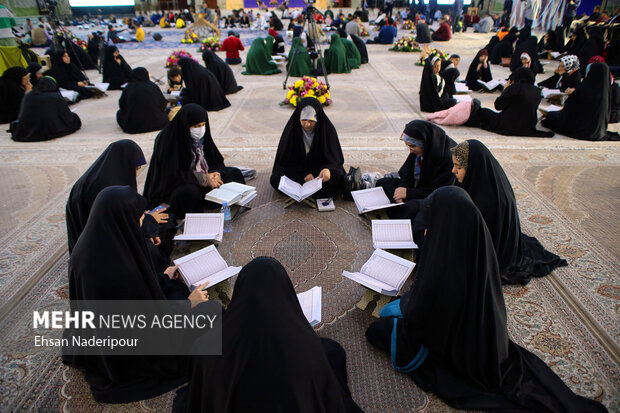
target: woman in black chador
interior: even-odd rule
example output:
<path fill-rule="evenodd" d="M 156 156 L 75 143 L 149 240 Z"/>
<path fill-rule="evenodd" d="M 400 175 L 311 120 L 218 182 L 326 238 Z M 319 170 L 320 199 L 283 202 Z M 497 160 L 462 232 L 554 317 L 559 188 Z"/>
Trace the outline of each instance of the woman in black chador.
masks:
<path fill-rule="evenodd" d="M 168 116 L 166 112 L 167 102 L 158 86 L 150 81 L 148 71 L 142 67 L 132 70 L 128 85 L 124 88 L 119 101 L 119 109 L 116 116 L 119 125 L 125 133 L 140 133 L 153 131 L 163 129 L 168 123 Z"/>
<path fill-rule="evenodd" d="M 192 307 L 208 299 L 199 287 L 190 294 L 186 286 L 175 277 L 175 267 L 168 267 L 164 273 L 155 273 L 147 249 L 147 245 L 141 230 L 141 224 L 148 201 L 129 186 L 112 186 L 102 190 L 95 200 L 87 224 L 74 249 L 69 261 L 70 281 L 69 291 L 71 300 L 81 300 L 87 310 L 92 300 L 144 300 L 189 299 Z M 185 382 L 189 373 L 188 357 L 171 356 L 140 356 L 88 355 L 73 351 L 71 355 L 66 347 L 63 352 L 63 362 L 81 370 L 95 400 L 100 403 L 126 403 L 155 397 L 171 390 Z M 177 303 L 183 313 L 201 311 L 200 307 L 190 310 L 190 302 Z M 80 336 L 80 330 L 65 330 L 64 335 L 71 343 L 73 334 Z M 78 304 L 72 301 L 71 305 L 74 310 Z"/>
<path fill-rule="evenodd" d="M 285 127 L 280 139 L 270 180 L 271 186 L 278 190 L 280 180 L 283 175 L 300 184 L 318 177 L 322 178 L 322 189 L 313 196 L 320 198 L 332 196 L 342 191 L 345 172 L 343 167 L 344 158 L 335 127 L 324 112 L 320 102 L 315 97 L 306 97 L 300 101 Z"/>
<path fill-rule="evenodd" d="M 403 206 L 389 208 L 387 212 L 391 218 L 405 218 L 414 219 L 419 209 L 419 201 L 425 198 L 436 189 L 442 186 L 451 185 L 455 182 L 451 172 L 452 166 L 452 155 L 450 149 L 457 144 L 439 127 L 429 122 L 421 120 L 413 120 L 406 125 L 401 138 L 409 150 L 410 154 L 399 171 L 399 178 L 383 178 L 377 181 L 377 186 L 381 186 L 391 201 L 407 203 Z"/>
<path fill-rule="evenodd" d="M 6 69 L 0 78 L 0 124 L 9 123 L 17 119 L 18 117 L 22 101 L 26 93 L 31 91 L 32 87 L 29 80 L 30 76 L 29 72 L 24 68 L 20 66 L 17 66 Z"/>
<path fill-rule="evenodd" d="M 238 168 L 226 167 L 222 156 L 212 138 L 207 114 L 205 109 L 195 104 L 189 104 L 182 107 L 171 122 L 160 132 L 156 138 L 144 189 L 144 195 L 151 203 L 152 208 L 164 202 L 170 205 L 170 211 L 182 220 L 186 213 L 201 213 L 208 205 L 204 198 L 207 191 L 232 181 L 245 183 L 242 173 Z"/>
<path fill-rule="evenodd" d="M 16 141 L 25 142 L 43 141 L 68 135 L 73 133 L 81 128 L 81 121 L 78 115 L 71 112 L 66 101 L 62 96 L 54 79 L 49 77 L 44 77 L 31 92 L 25 96 L 22 103 L 19 117 L 13 128 L 12 139 Z"/>
<path fill-rule="evenodd" d="M 530 69 L 522 67 L 515 70 L 510 76 L 510 82 L 505 85 L 502 93 L 495 101 L 495 108 L 502 112 L 498 113 L 488 108 L 482 108 L 477 112 L 482 128 L 499 134 L 511 136 L 553 137 L 553 132 L 540 131 L 536 129 L 537 121 L 537 110 L 542 98 L 540 89 L 534 85 L 534 75 Z"/>
<path fill-rule="evenodd" d="M 466 190 L 484 218 L 496 251 L 502 282 L 509 284 L 527 284 L 532 277 L 544 277 L 559 267 L 566 266 L 567 262 L 544 248 L 536 238 L 521 233 L 520 221 L 516 201 L 512 187 L 503 169 L 484 144 L 476 140 L 467 140 L 453 148 L 454 155 L 453 159 L 454 165 L 453 171 L 458 181 L 457 185 Z"/>
<path fill-rule="evenodd" d="M 121 86 L 129 81 L 132 69 L 126 62 L 116 46 L 106 46 L 104 51 L 103 68 L 103 83 L 109 83 L 109 90 L 117 90 L 121 89 Z"/>
<path fill-rule="evenodd" d="M 437 395 L 454 408 L 467 410 L 518 411 L 570 413 L 585 412 L 606 412 L 605 408 L 599 403 L 574 394 L 552 370 L 535 355 L 511 341 L 508 336 L 506 311 L 493 241 L 481 214 L 466 192 L 460 188 L 453 186 L 439 188 L 424 201 L 423 210 L 428 224 L 425 243 L 418 262 L 415 280 L 411 291 L 382 309 L 381 318 L 373 323 L 366 332 L 366 337 L 373 345 L 392 353 L 392 363 L 398 371 L 408 373 L 420 388 Z"/>
<path fill-rule="evenodd" d="M 303 314 L 290 279 L 282 265 L 273 258 L 259 257 L 245 265 L 236 281 L 234 295 L 223 317 L 222 356 L 196 356 L 191 363 L 193 367 L 189 388 L 180 391 L 180 396 L 175 401 L 173 412 L 250 412 L 257 413 L 288 412 L 305 413 L 326 412 L 333 413 L 362 411 L 352 399 L 347 385 L 346 356 L 343 348 L 335 341 L 318 337 Z"/>
<path fill-rule="evenodd" d="M 202 57 L 206 68 L 214 74 L 225 94 L 233 94 L 244 88 L 242 86 L 238 86 L 232 70 L 229 65 L 225 63 L 222 59 L 209 49 L 202 53 Z"/>
<path fill-rule="evenodd" d="M 619 140 L 620 136 L 615 132 L 607 131 L 611 113 L 610 108 L 612 95 L 610 91 L 610 78 L 609 67 L 604 63 L 592 63 L 583 82 L 577 86 L 575 90 L 567 99 L 562 110 L 548 113 L 541 124 L 557 133 L 563 134 L 577 139 L 594 141 L 603 140 Z"/>
<path fill-rule="evenodd" d="M 440 75 L 441 65 L 441 59 L 437 56 L 429 56 L 426 60 L 421 79 L 419 95 L 420 105 L 421 111 L 426 112 L 435 112 L 447 109 L 455 105 L 457 101 L 448 95 L 446 85 L 446 80 Z"/>
<path fill-rule="evenodd" d="M 181 95 L 183 99 L 183 104 L 190 103 L 198 104 L 208 111 L 217 111 L 229 107 L 230 103 L 226 97 L 223 89 L 215 75 L 197 62 L 189 58 L 184 57 L 180 59 L 178 64 L 182 71 L 182 77 L 186 87 L 182 90 Z"/>
<path fill-rule="evenodd" d="M 68 53 L 63 50 L 52 52 L 51 59 L 52 66 L 50 72 L 51 76 L 55 79 L 61 88 L 75 91 L 79 93 L 79 99 L 86 99 L 91 97 L 95 94 L 85 86 L 89 86 L 89 82 L 84 74 L 70 58 Z"/>
<path fill-rule="evenodd" d="M 468 69 L 466 77 L 466 84 L 468 88 L 474 91 L 482 90 L 483 86 L 477 81 L 479 80 L 487 82 L 493 79 L 491 71 L 488 53 L 486 49 L 481 49 L 474 58 Z"/>

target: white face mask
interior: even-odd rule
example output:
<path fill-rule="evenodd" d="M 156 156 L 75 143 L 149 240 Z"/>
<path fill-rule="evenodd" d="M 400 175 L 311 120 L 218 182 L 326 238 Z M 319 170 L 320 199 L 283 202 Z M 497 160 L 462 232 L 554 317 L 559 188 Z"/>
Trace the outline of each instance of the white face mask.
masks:
<path fill-rule="evenodd" d="M 205 133 L 206 129 L 205 125 L 200 127 L 190 128 L 190 134 L 193 139 L 197 141 L 203 137 Z"/>

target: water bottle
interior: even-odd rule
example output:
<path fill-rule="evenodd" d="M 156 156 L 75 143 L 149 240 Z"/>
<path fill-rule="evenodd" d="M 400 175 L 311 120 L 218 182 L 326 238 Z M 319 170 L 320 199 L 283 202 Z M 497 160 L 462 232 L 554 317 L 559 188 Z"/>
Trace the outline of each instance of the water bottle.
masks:
<path fill-rule="evenodd" d="M 232 228 L 232 220 L 230 207 L 226 204 L 228 203 L 224 201 L 220 212 L 224 214 L 224 232 L 231 232 Z"/>

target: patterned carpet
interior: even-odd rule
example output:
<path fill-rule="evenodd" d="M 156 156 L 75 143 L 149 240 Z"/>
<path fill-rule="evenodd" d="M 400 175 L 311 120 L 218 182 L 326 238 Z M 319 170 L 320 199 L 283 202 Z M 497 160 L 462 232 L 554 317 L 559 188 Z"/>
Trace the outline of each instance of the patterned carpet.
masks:
<path fill-rule="evenodd" d="M 516 192 L 524 232 L 537 237 L 548 249 L 566 257 L 570 265 L 524 287 L 505 287 L 510 337 L 542 358 L 576 393 L 602 401 L 612 411 L 620 411 L 620 322 L 620 299 L 618 229 L 620 225 L 620 152 L 618 143 L 582 142 L 560 136 L 549 139 L 503 137 L 476 129 L 450 127 L 445 131 L 458 142 L 473 137 L 484 141 L 503 165 Z M 235 219 L 233 233 L 227 234 L 218 249 L 229 263 L 242 266 L 255 256 L 270 255 L 279 259 L 287 269 L 298 293 L 318 284 L 323 287 L 323 322 L 316 327 L 318 335 L 337 339 L 347 351 L 350 386 L 355 400 L 368 412 L 452 411 L 432 394 L 425 394 L 407 377 L 392 370 L 387 355 L 372 348 L 362 335 L 372 320 L 373 303 L 363 312 L 355 306 L 365 289 L 340 275 L 343 270 L 358 270 L 372 251 L 369 222 L 358 215 L 352 202 L 338 202 L 335 212 L 319 213 L 301 204 L 283 209 L 283 199 L 268 186 L 268 175 L 280 134 L 292 110 L 280 106 L 284 74 L 267 77 L 241 76 L 239 65 L 233 69 L 245 90 L 229 97 L 232 107 L 209 115 L 212 132 L 229 165 L 251 166 L 259 170 L 259 177 L 251 183 L 259 188 L 259 196 L 250 204 L 253 208 Z M 92 411 L 123 412 L 170 411 L 173 393 L 143 402 L 117 406 L 95 404 L 80 374 L 61 365 L 57 350 L 32 347 L 31 314 L 34 309 L 67 309 L 67 265 L 64 205 L 73 182 L 111 141 L 126 137 L 113 120 L 120 92 L 112 90 L 105 99 L 80 102 L 75 106 L 85 126 L 76 134 L 49 142 L 30 144 L 13 143 L 5 132 L 0 132 L 0 265 L 0 411 Z M 325 110 L 338 130 L 347 165 L 361 166 L 363 171 L 397 171 L 407 154 L 398 138 L 405 122 L 422 117 L 418 103 L 418 85 L 421 69 L 412 64 L 420 55 L 388 53 L 386 46 L 369 46 L 371 63 L 347 75 L 329 76 L 334 104 Z M 165 73 L 162 65 L 170 49 L 124 49 L 122 53 L 132 66 L 144 65 L 157 78 Z M 484 45 L 488 36 L 464 32 L 442 48 L 463 55 L 461 71 L 465 71 L 476 49 Z M 156 132 L 131 136 L 149 157 Z M 477 94 L 489 106 L 497 95 Z M 496 78 L 508 73 L 502 68 L 492 67 Z"/>

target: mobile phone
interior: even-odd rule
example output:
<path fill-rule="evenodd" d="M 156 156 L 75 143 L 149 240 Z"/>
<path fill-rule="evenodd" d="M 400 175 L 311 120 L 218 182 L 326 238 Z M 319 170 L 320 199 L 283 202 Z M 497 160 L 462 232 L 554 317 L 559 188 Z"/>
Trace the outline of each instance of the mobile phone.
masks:
<path fill-rule="evenodd" d="M 169 205 L 165 203 L 163 203 L 161 204 L 150 211 L 149 212 L 149 213 L 153 213 L 165 210 L 169 208 Z"/>

